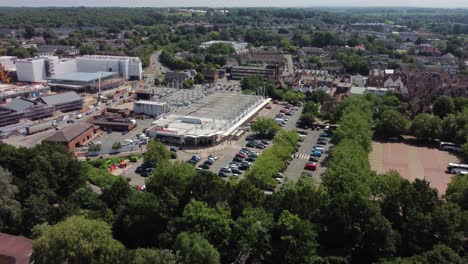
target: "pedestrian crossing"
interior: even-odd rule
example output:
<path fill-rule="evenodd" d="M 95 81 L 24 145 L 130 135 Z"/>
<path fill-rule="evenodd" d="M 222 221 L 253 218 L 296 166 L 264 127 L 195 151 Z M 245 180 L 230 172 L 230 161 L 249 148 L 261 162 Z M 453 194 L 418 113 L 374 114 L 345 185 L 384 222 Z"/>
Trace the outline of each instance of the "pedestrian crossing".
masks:
<path fill-rule="evenodd" d="M 297 159 L 309 160 L 309 155 L 307 154 L 296 154 L 295 153 L 294 158 Z"/>

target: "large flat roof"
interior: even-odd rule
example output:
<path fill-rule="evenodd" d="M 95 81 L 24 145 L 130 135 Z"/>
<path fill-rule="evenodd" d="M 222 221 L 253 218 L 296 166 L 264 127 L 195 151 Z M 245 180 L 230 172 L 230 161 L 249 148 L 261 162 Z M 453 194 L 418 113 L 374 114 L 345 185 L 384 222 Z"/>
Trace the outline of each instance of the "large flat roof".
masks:
<path fill-rule="evenodd" d="M 93 73 L 83 72 L 71 72 L 73 73 L 68 73 L 54 76 L 50 78 L 50 80 L 57 81 L 70 81 L 87 82 L 91 82 L 99 80 L 99 78 L 103 79 L 117 75 L 119 73 L 113 72 L 97 72 Z"/>

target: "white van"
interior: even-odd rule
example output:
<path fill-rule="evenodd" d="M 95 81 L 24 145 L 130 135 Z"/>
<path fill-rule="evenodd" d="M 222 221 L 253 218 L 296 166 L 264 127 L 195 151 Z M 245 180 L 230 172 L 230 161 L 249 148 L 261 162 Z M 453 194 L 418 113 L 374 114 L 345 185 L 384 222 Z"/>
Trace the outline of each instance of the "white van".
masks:
<path fill-rule="evenodd" d="M 130 139 L 125 139 L 124 141 L 124 145 L 132 145 L 134 141 Z"/>

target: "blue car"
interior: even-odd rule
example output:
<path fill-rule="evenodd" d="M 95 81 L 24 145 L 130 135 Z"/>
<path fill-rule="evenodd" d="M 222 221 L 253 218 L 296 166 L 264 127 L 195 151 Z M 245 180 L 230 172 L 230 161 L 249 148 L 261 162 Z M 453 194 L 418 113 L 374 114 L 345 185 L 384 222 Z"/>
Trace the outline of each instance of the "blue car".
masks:
<path fill-rule="evenodd" d="M 311 156 L 317 157 L 321 157 L 322 156 L 322 152 L 318 151 L 313 151 L 312 153 L 311 151 Z"/>
<path fill-rule="evenodd" d="M 322 133 L 318 136 L 321 137 L 323 138 L 324 137 L 330 137 L 330 134 L 326 133 Z"/>
<path fill-rule="evenodd" d="M 171 152 L 177 152 L 178 150 L 178 148 L 174 146 L 171 146 L 170 149 Z"/>

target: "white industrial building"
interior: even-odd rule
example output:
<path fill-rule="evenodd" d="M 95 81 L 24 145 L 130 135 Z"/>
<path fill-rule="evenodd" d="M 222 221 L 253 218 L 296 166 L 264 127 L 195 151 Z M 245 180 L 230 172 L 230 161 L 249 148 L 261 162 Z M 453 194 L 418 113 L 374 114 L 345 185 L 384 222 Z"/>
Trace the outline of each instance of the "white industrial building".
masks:
<path fill-rule="evenodd" d="M 142 65 L 141 60 L 137 57 L 110 56 L 86 55 L 87 56 L 78 57 L 76 58 L 77 72 L 118 72 L 122 78 L 127 80 L 131 79 L 135 79 L 139 80 L 142 76 Z"/>
<path fill-rule="evenodd" d="M 35 58 L 31 59 L 25 59 L 17 60 L 16 63 L 17 79 L 21 82 L 45 82 L 47 79 L 47 74 L 45 62 L 45 59 L 41 58 Z"/>
<path fill-rule="evenodd" d="M 85 55 L 87 56 L 77 57 L 73 59 L 60 59 L 56 56 L 44 57 L 40 57 L 21 60 L 16 60 L 16 66 L 18 81 L 23 82 L 43 82 L 50 78 L 54 78 L 71 73 L 92 73 L 105 72 L 118 73 L 122 79 L 127 80 L 135 79 L 139 80 L 142 76 L 142 65 L 141 60 L 137 57 L 107 56 L 103 56 Z"/>
<path fill-rule="evenodd" d="M 134 113 L 137 114 L 143 114 L 151 116 L 158 116 L 169 111 L 169 109 L 166 102 L 158 102 L 141 100 L 140 101 L 136 101 L 134 104 Z"/>

